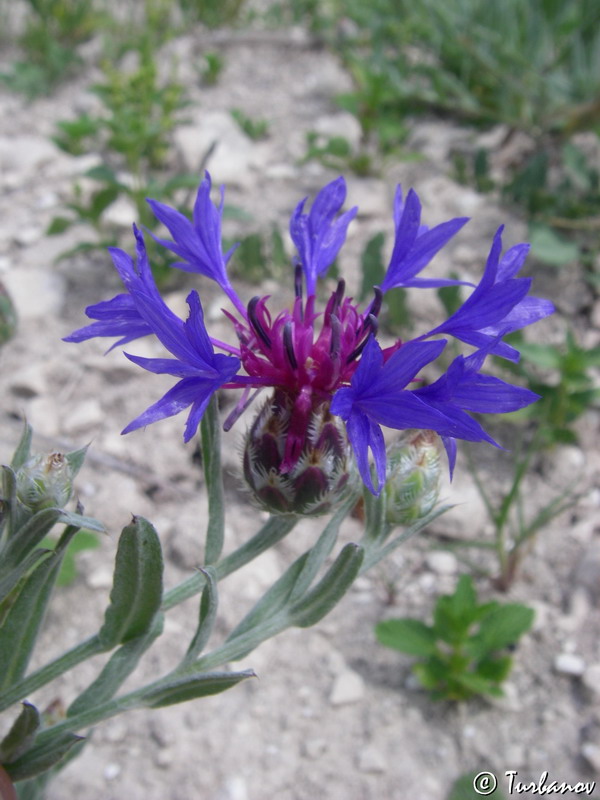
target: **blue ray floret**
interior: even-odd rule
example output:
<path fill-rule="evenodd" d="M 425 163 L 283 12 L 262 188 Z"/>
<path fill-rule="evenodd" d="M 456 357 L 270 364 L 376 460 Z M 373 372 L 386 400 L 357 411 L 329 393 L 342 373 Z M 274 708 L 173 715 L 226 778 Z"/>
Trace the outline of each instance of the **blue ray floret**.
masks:
<path fill-rule="evenodd" d="M 399 287 L 408 288 L 439 287 L 466 283 L 461 281 L 446 279 L 424 279 L 415 277 L 466 223 L 468 218 L 456 218 L 440 224 L 431 229 L 421 223 L 421 203 L 415 191 L 411 188 L 404 203 L 402 189 L 400 185 L 396 189 L 394 208 L 395 238 L 393 251 L 387 271 L 381 286 L 383 292 Z"/>
<path fill-rule="evenodd" d="M 519 354 L 502 337 L 553 313 L 551 302 L 528 296 L 531 279 L 518 277 L 529 247 L 519 244 L 502 254 L 502 227 L 496 232 L 481 280 L 454 314 L 426 334 L 382 348 L 375 338 L 384 292 L 396 287 L 435 287 L 466 282 L 418 277 L 423 269 L 463 226 L 466 218 L 451 219 L 430 229 L 421 223 L 421 204 L 414 189 L 404 198 L 398 186 L 394 206 L 395 246 L 381 287 L 374 287 L 374 298 L 363 308 L 345 293 L 344 281 L 339 281 L 321 313 L 316 310 L 318 279 L 324 277 L 344 243 L 348 227 L 358 208 L 342 211 L 346 196 L 345 179 L 337 178 L 319 191 L 308 213 L 302 200 L 291 215 L 289 232 L 297 250 L 293 280 L 295 298 L 291 307 L 271 314 L 268 297 L 256 296 L 244 304 L 233 288 L 226 273 L 230 253 L 223 254 L 221 236 L 223 189 L 218 207 L 210 201 L 211 181 L 207 173 L 199 188 L 192 221 L 164 204 L 149 200 L 154 215 L 168 228 L 173 240 L 153 238 L 183 260 L 174 266 L 217 281 L 238 313 L 225 312 L 237 337 L 237 345 L 211 338 L 205 326 L 200 297 L 194 289 L 188 296 L 189 316 L 184 322 L 166 306 L 153 279 L 141 233 L 135 227 L 137 262 L 121 249 L 111 249 L 112 260 L 125 285 L 125 292 L 85 309 L 93 322 L 71 334 L 66 341 L 78 342 L 95 337 L 117 337 L 116 347 L 152 333 L 171 356 L 151 359 L 127 353 L 129 360 L 151 372 L 173 375 L 178 383 L 124 428 L 124 434 L 189 408 L 183 439 L 192 438 L 210 399 L 219 388 L 242 390 L 242 396 L 227 422 L 229 428 L 258 392 L 269 386 L 274 393 L 251 429 L 271 467 L 252 462 L 248 467 L 261 480 L 276 468 L 277 480 L 297 481 L 297 470 L 310 456 L 312 475 L 321 475 L 320 457 L 342 463 L 341 447 L 351 448 L 362 480 L 372 493 L 379 494 L 386 479 L 386 452 L 382 427 L 400 430 L 417 428 L 435 431 L 443 440 L 453 472 L 457 440 L 480 441 L 499 446 L 471 413 L 507 413 L 536 401 L 536 394 L 481 372 L 488 355 L 499 355 L 516 361 Z M 424 386 L 422 370 L 436 367 L 448 340 L 437 336 L 451 336 L 475 348 L 471 355 L 459 355 L 433 383 Z M 260 490 L 283 501 L 285 495 L 267 481 Z M 272 428 L 283 430 L 281 450 L 273 451 Z M 324 452 L 314 438 L 316 430 L 322 431 Z M 339 440 L 338 424 L 345 429 L 345 446 Z"/>

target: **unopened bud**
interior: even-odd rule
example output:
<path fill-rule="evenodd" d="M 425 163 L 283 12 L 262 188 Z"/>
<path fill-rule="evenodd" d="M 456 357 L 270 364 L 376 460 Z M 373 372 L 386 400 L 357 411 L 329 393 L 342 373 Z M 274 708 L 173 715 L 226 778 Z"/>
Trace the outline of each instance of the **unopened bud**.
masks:
<path fill-rule="evenodd" d="M 292 410 L 292 405 L 281 392 L 277 394 L 261 408 L 247 435 L 243 455 L 244 475 L 254 497 L 262 508 L 275 513 L 293 513 L 305 515 L 317 515 L 326 513 L 333 509 L 351 492 L 356 490 L 356 477 L 349 443 L 341 420 L 330 413 L 328 404 L 323 403 L 310 413 L 299 458 L 289 471 L 282 471 Z"/>
<path fill-rule="evenodd" d="M 441 470 L 437 433 L 429 430 L 408 430 L 388 450 L 388 464 L 385 490 L 386 500 L 386 516 L 388 522 L 398 525 L 414 523 L 429 513 L 434 507 L 438 499 Z"/>
<path fill-rule="evenodd" d="M 56 507 L 61 508 L 65 506 L 69 499 L 72 491 L 73 471 L 67 457 L 60 453 L 54 453 L 47 455 L 38 455 L 31 458 L 16 473 L 17 487 L 17 498 L 25 506 L 35 512 L 45 508 Z"/>

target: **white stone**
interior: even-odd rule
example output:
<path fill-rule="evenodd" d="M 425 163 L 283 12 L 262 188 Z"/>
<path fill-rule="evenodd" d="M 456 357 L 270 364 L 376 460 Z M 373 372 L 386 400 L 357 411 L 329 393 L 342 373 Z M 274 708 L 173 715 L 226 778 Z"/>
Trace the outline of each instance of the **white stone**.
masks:
<path fill-rule="evenodd" d="M 41 228 L 37 226 L 28 226 L 15 230 L 14 239 L 17 244 L 23 247 L 29 246 L 40 240 L 43 232 Z"/>
<path fill-rule="evenodd" d="M 585 663 L 582 657 L 573 653 L 565 653 L 563 652 L 556 657 L 554 663 L 554 668 L 559 673 L 576 677 L 582 676 L 585 670 Z"/>
<path fill-rule="evenodd" d="M 89 429 L 98 426 L 103 420 L 105 415 L 98 400 L 94 398 L 89 398 L 74 405 L 65 420 L 66 426 L 69 432 Z"/>
<path fill-rule="evenodd" d="M 186 168 L 195 173 L 206 156 L 210 148 L 214 145 L 208 164 L 215 185 L 223 184 L 250 187 L 254 181 L 252 171 L 264 167 L 268 162 L 269 149 L 262 143 L 255 143 L 242 133 L 230 114 L 223 111 L 215 111 L 207 113 L 205 111 L 194 125 L 179 126 L 174 135 L 175 143 L 183 158 Z"/>
<path fill-rule="evenodd" d="M 434 572 L 441 575 L 449 575 L 453 574 L 457 571 L 458 565 L 457 559 L 453 553 L 445 551 L 432 551 L 426 555 L 426 565 Z"/>
<path fill-rule="evenodd" d="M 28 268 L 11 270 L 3 276 L 3 281 L 12 298 L 20 320 L 31 319 L 48 315 L 58 315 L 62 307 L 64 296 L 64 282 L 62 278 L 57 272 L 50 269 L 38 269 Z"/>
<path fill-rule="evenodd" d="M 112 586 L 113 576 L 112 570 L 107 567 L 99 567 L 86 577 L 86 583 L 90 589 L 107 589 Z"/>
<path fill-rule="evenodd" d="M 118 764 L 113 762 L 106 765 L 103 772 L 105 779 L 111 781 L 118 777 L 121 773 L 121 766 Z"/>
<path fill-rule="evenodd" d="M 17 371 L 11 375 L 9 384 L 12 393 L 22 397 L 34 397 L 43 394 L 46 388 L 46 382 L 39 363 L 35 363 L 27 366 Z"/>
<path fill-rule="evenodd" d="M 348 112 L 340 112 L 335 114 L 319 117 L 314 124 L 313 130 L 326 138 L 342 137 L 347 140 L 352 150 L 356 151 L 361 143 L 362 135 L 362 129 L 359 122 L 355 116 Z"/>
<path fill-rule="evenodd" d="M 33 172 L 57 157 L 58 151 L 53 142 L 46 137 L 21 133 L 18 137 L 0 137 L 0 173 L 15 171 Z"/>
<path fill-rule="evenodd" d="M 582 745 L 581 754 L 597 773 L 600 773 L 600 745 L 591 742 L 587 742 Z"/>
<path fill-rule="evenodd" d="M 136 220 L 138 216 L 138 212 L 133 202 L 126 197 L 120 196 L 117 200 L 110 205 L 104 212 L 102 218 L 104 223 L 120 228 L 129 229 Z"/>
<path fill-rule="evenodd" d="M 587 689 L 593 694 L 600 698 L 600 664 L 593 664 L 587 667 L 583 673 L 582 678 L 582 682 Z"/>
<path fill-rule="evenodd" d="M 379 750 L 375 747 L 371 745 L 365 748 L 360 754 L 358 762 L 359 770 L 366 773 L 381 773 L 386 771 L 387 766 L 385 758 Z"/>
<path fill-rule="evenodd" d="M 358 674 L 351 670 L 346 670 L 336 677 L 329 699 L 332 706 L 339 706 L 359 702 L 364 698 L 365 692 L 365 687 L 363 678 Z"/>
<path fill-rule="evenodd" d="M 174 754 L 172 749 L 168 748 L 161 748 L 156 755 L 154 759 L 154 763 L 159 767 L 163 769 L 169 768 L 172 764 L 174 759 Z"/>

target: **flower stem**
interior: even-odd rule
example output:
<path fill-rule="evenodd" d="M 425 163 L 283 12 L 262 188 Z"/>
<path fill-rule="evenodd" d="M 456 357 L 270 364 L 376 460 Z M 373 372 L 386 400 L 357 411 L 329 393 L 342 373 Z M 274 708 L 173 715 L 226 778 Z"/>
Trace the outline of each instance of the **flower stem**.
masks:
<path fill-rule="evenodd" d="M 103 647 L 98 636 L 94 635 L 22 680 L 12 686 L 0 696 L 0 712 L 22 699 L 80 663 L 103 651 Z"/>

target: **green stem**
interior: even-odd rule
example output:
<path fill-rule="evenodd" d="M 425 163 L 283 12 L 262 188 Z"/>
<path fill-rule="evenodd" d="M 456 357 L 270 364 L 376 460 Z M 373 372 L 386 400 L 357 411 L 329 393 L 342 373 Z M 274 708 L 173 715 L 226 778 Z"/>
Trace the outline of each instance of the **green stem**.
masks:
<path fill-rule="evenodd" d="M 215 566 L 216 578 L 220 580 L 248 563 L 282 539 L 291 531 L 298 521 L 298 517 L 290 514 L 270 517 L 257 534 L 235 551 L 219 561 Z M 169 591 L 164 596 L 162 608 L 166 611 L 202 591 L 206 582 L 205 577 L 200 571 Z"/>
<path fill-rule="evenodd" d="M 0 696 L 0 712 L 14 703 L 19 701 L 30 694 L 80 663 L 97 654 L 103 652 L 103 648 L 97 635 L 94 635 L 22 680 L 12 686 Z"/>

